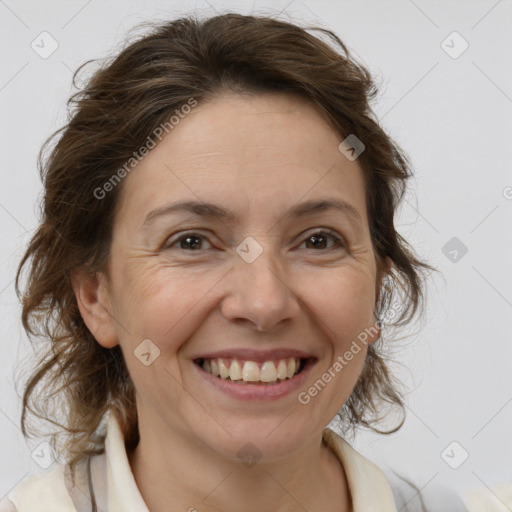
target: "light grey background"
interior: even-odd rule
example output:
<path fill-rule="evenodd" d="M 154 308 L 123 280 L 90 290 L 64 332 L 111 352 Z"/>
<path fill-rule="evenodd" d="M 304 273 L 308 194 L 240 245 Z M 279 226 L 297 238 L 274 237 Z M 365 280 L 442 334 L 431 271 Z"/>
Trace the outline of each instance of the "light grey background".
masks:
<path fill-rule="evenodd" d="M 421 329 L 396 344 L 397 374 L 408 388 L 406 423 L 398 433 L 386 437 L 363 432 L 354 441 L 356 448 L 387 471 L 392 469 L 413 481 L 423 492 L 430 510 L 465 510 L 452 501 L 461 490 L 512 481 L 512 336 L 512 279 L 510 269 L 512 250 L 512 174 L 511 170 L 512 100 L 512 6 L 510 0 L 446 1 L 411 0 L 254 2 L 250 1 L 118 1 L 82 0 L 52 1 L 0 0 L 1 67 L 0 72 L 1 137 L 0 244 L 0 297 L 2 336 L 0 415 L 0 498 L 29 473 L 42 470 L 31 456 L 42 440 L 24 441 L 19 429 L 20 405 L 13 383 L 14 363 L 31 350 L 22 328 L 13 283 L 16 265 L 37 222 L 41 186 L 36 167 L 36 157 L 43 140 L 65 122 L 65 102 L 72 92 L 71 73 L 86 60 L 113 54 L 131 27 L 144 20 L 173 18 L 191 11 L 205 15 L 232 10 L 244 13 L 275 13 L 283 10 L 282 17 L 303 24 L 316 24 L 333 29 L 375 75 L 382 87 L 375 109 L 382 124 L 410 155 L 416 174 L 399 216 L 399 229 L 421 255 L 441 271 L 429 284 L 429 308 Z M 44 60 L 30 46 L 45 30 L 59 43 L 56 51 Z M 465 256 L 455 247 L 442 248 L 455 236 L 469 249 Z M 454 470 L 440 454 L 454 441 L 444 458 L 456 466 L 464 449 L 470 457 Z M 404 488 L 404 500 L 415 504 L 414 491 Z M 470 47 L 459 56 L 454 58 L 466 40 Z"/>

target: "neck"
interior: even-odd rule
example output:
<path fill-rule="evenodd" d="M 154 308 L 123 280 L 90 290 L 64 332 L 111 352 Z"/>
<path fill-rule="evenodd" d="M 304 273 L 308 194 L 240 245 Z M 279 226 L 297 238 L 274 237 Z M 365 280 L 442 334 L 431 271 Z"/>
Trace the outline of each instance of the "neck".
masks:
<path fill-rule="evenodd" d="M 137 485 L 143 498 L 151 512 L 177 511 L 204 512 L 208 511 L 239 512 L 242 504 L 245 512 L 259 512 L 266 510 L 285 512 L 304 510 L 311 512 L 351 512 L 350 495 L 342 464 L 322 440 L 322 431 L 289 456 L 270 461 L 259 461 L 252 465 L 245 465 L 240 462 L 225 458 L 193 439 L 178 435 L 168 426 L 157 421 L 148 425 L 139 420 L 140 441 L 134 450 L 127 454 Z M 169 508 L 171 502 L 174 508 Z"/>

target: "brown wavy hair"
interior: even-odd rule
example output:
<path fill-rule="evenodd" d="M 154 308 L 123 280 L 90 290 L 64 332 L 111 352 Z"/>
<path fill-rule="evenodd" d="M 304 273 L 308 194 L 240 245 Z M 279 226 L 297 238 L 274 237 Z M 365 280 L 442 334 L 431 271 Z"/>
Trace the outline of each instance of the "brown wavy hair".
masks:
<path fill-rule="evenodd" d="M 50 442 L 59 452 L 58 439 L 64 435 L 63 450 L 70 469 L 89 456 L 103 451 L 104 436 L 98 428 L 107 411 L 114 410 L 119 418 L 128 449 L 135 447 L 139 439 L 134 388 L 119 345 L 107 350 L 95 340 L 80 315 L 72 285 L 72 272 L 79 268 L 91 273 L 106 272 L 112 237 L 113 220 L 123 181 L 100 200 L 95 194 L 163 122 L 191 98 L 203 103 L 223 92 L 260 94 L 278 92 L 296 95 L 319 108 L 342 138 L 354 133 L 367 147 L 358 160 L 364 172 L 370 233 L 380 271 L 387 256 L 392 261 L 377 297 L 376 313 L 381 319 L 397 300 L 402 306 L 391 325 L 404 327 L 423 311 L 424 271 L 434 268 L 417 258 L 406 241 L 394 228 L 394 216 L 412 172 L 408 157 L 379 125 L 370 105 L 378 90 L 372 76 L 330 29 L 315 27 L 304 28 L 266 16 L 249 16 L 231 13 L 203 19 L 190 16 L 162 23 L 150 23 L 147 32 L 128 43 L 91 74 L 85 85 L 68 100 L 68 122 L 44 142 L 37 161 L 44 188 L 41 220 L 18 267 L 15 286 L 22 305 L 22 323 L 31 341 L 40 337 L 41 352 L 24 388 L 21 423 L 24 436 L 31 434 L 27 413 L 57 425 Z M 351 395 L 338 415 L 346 431 L 362 426 L 385 434 L 400 429 L 405 417 L 403 396 L 388 366 L 383 337 L 376 344 L 369 346 L 364 368 Z M 399 409 L 403 418 L 393 430 L 381 431 L 374 426 L 382 419 L 383 403 Z M 19 289 L 24 267 L 29 274 L 23 291 Z M 73 84 L 84 66 L 95 61 L 88 61 L 74 72 Z M 50 151 L 49 145 L 57 135 L 58 139 Z"/>

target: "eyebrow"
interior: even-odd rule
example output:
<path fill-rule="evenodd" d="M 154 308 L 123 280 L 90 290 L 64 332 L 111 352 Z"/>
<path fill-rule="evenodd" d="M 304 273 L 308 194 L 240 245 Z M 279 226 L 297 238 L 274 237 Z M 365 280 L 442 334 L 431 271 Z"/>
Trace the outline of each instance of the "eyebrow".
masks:
<path fill-rule="evenodd" d="M 143 223 L 142 227 L 146 227 L 156 218 L 178 212 L 186 212 L 191 213 L 199 217 L 216 219 L 228 221 L 234 221 L 236 217 L 235 213 L 227 210 L 219 206 L 212 203 L 193 201 L 183 201 L 156 208 L 148 213 Z M 333 210 L 341 212 L 347 215 L 357 222 L 362 224 L 362 219 L 358 211 L 354 206 L 347 202 L 342 200 L 313 200 L 301 203 L 292 207 L 284 215 L 283 219 L 294 218 L 300 218 L 315 214 Z"/>

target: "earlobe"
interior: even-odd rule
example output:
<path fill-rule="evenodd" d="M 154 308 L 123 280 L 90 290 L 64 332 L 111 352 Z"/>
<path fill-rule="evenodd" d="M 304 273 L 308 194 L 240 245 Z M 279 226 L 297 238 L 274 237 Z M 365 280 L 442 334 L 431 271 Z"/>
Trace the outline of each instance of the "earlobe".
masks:
<path fill-rule="evenodd" d="M 378 298 L 382 287 L 386 280 L 386 277 L 391 274 L 391 269 L 393 265 L 393 260 L 387 256 L 383 259 L 379 259 L 377 262 L 377 273 L 375 283 L 375 289 L 376 295 Z"/>
<path fill-rule="evenodd" d="M 380 287 L 383 282 L 388 275 L 390 274 L 393 263 L 392 259 L 390 257 L 386 256 L 379 270 L 378 279 L 377 281 L 379 286 Z"/>
<path fill-rule="evenodd" d="M 391 258 L 387 256 L 385 259 L 385 275 L 389 274 L 392 266 L 393 262 Z"/>
<path fill-rule="evenodd" d="M 386 278 L 389 274 L 393 264 L 392 258 L 386 257 L 383 261 L 383 263 L 379 270 L 378 274 L 376 292 L 376 297 L 379 298 L 381 293 L 382 286 L 388 286 Z M 381 334 L 382 327 L 380 319 L 379 319 L 374 312 L 374 321 L 372 326 L 367 329 L 368 338 L 367 340 L 370 345 L 376 342 L 380 338 Z"/>
<path fill-rule="evenodd" d="M 79 310 L 84 321 L 87 327 L 99 344 L 106 348 L 111 348 L 117 345 L 118 341 L 115 329 L 115 322 L 110 310 L 110 296 L 107 285 L 106 276 L 102 273 L 98 272 L 92 275 L 81 270 L 74 273 L 72 279 L 73 287 Z"/>
<path fill-rule="evenodd" d="M 374 323 L 371 326 L 366 329 L 367 337 L 367 341 L 368 345 L 371 345 L 376 342 L 380 338 L 381 334 L 381 325 L 379 320 L 375 319 Z"/>

